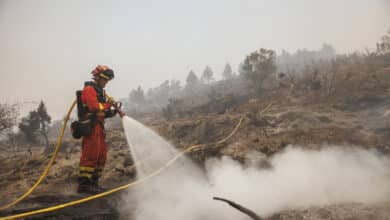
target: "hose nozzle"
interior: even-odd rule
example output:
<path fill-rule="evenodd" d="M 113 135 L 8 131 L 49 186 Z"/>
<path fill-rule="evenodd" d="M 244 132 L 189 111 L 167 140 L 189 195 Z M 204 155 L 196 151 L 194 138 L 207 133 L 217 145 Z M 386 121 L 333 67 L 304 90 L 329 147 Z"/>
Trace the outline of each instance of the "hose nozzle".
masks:
<path fill-rule="evenodd" d="M 118 101 L 119 102 L 115 102 L 113 105 L 116 110 L 119 114 L 121 118 L 126 114 L 122 111 L 122 106 L 123 106 L 122 102 Z"/>

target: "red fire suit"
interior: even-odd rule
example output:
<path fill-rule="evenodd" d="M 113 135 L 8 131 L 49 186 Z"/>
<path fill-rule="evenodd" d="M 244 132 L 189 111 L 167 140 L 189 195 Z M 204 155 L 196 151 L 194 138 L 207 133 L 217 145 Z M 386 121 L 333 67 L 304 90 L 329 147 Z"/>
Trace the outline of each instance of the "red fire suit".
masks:
<path fill-rule="evenodd" d="M 107 152 L 107 146 L 105 140 L 105 133 L 103 125 L 105 116 L 105 111 L 109 110 L 111 104 L 103 102 L 98 102 L 98 95 L 96 89 L 92 86 L 88 85 L 84 87 L 82 93 L 81 98 L 83 105 L 87 105 L 88 109 L 90 113 L 96 113 L 97 117 L 97 121 L 96 125 L 92 128 L 91 135 L 83 137 L 82 142 L 82 151 L 80 161 L 80 179 L 85 182 L 85 181 L 93 183 L 98 181 L 98 180 L 101 175 L 103 168 L 105 164 Z M 101 91 L 104 93 L 103 88 Z"/>

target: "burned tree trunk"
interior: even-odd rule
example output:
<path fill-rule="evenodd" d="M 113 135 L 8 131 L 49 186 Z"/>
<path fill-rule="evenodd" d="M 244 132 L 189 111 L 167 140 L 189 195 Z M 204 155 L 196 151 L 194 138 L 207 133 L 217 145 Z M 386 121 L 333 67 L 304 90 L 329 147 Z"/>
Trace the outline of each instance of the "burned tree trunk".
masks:
<path fill-rule="evenodd" d="M 227 203 L 231 206 L 249 216 L 253 219 L 256 220 L 261 220 L 263 219 L 256 214 L 256 213 L 251 210 L 244 207 L 234 202 L 223 198 L 217 197 L 213 197 L 214 200 L 217 200 L 222 201 Z"/>

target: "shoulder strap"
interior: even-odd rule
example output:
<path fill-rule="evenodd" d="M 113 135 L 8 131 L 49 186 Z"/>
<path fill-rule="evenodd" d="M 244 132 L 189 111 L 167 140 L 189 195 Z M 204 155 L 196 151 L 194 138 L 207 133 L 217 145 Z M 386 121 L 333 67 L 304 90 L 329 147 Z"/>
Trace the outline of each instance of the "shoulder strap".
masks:
<path fill-rule="evenodd" d="M 84 86 L 91 86 L 95 89 L 97 96 L 98 101 L 102 103 L 105 103 L 106 101 L 105 91 L 104 89 L 99 87 L 96 83 L 91 81 L 88 81 L 84 83 Z"/>

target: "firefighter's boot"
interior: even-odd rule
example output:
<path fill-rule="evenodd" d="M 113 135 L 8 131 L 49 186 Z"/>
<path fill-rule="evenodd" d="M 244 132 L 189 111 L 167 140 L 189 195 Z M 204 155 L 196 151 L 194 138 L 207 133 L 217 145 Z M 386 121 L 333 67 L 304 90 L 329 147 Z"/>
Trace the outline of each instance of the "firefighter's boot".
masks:
<path fill-rule="evenodd" d="M 95 189 L 97 191 L 102 192 L 107 191 L 107 189 L 100 186 L 99 184 L 99 180 L 101 176 L 102 170 L 102 169 L 97 168 L 92 176 L 91 181 L 92 179 L 92 185 Z"/>
<path fill-rule="evenodd" d="M 77 191 L 80 194 L 86 194 L 90 195 L 97 194 L 101 192 L 103 192 L 97 188 L 91 179 L 85 178 L 79 178 L 79 185 Z"/>

